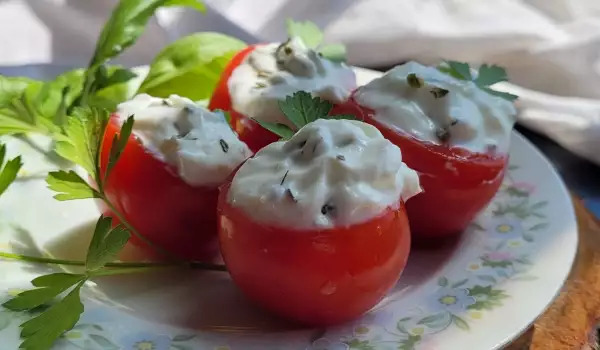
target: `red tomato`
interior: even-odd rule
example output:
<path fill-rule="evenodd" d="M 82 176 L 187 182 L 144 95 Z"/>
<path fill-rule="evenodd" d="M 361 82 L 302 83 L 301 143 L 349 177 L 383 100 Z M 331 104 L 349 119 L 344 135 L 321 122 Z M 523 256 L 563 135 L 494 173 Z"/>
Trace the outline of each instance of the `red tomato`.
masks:
<path fill-rule="evenodd" d="M 256 222 L 243 211 L 230 205 L 227 200 L 228 184 L 221 188 L 218 208 L 220 245 L 224 260 L 235 283 L 253 300 L 272 312 L 288 319 L 312 326 L 325 326 L 355 319 L 373 307 L 387 294 L 397 281 L 406 264 L 410 245 L 410 234 L 404 206 L 394 210 L 388 209 L 379 216 L 360 224 L 344 227 L 311 231 L 269 226 Z"/>
<path fill-rule="evenodd" d="M 155 244 L 183 259 L 190 260 L 205 260 L 217 252 L 217 238 L 216 207 L 218 196 L 218 188 L 196 187 L 189 185 L 178 176 L 177 170 L 153 156 L 133 135 L 129 140 L 119 160 L 113 168 L 109 177 L 103 185 L 108 198 L 115 207 L 140 234 Z M 111 145 L 114 136 L 119 133 L 120 127 L 114 114 L 108 125 L 102 144 L 100 164 L 101 172 L 105 172 Z M 146 244 L 133 235 L 130 242 L 141 248 L 148 248 Z"/>
<path fill-rule="evenodd" d="M 385 137 L 401 148 L 404 163 L 419 173 L 421 185 L 424 192 L 413 198 L 406 205 L 413 241 L 422 244 L 437 244 L 444 241 L 443 238 L 452 238 L 461 233 L 481 210 L 491 201 L 501 185 L 507 166 L 508 156 L 496 156 L 471 152 L 462 148 L 454 148 L 421 141 L 408 134 L 393 129 L 377 121 L 372 110 L 361 106 L 352 98 L 343 105 L 336 107 L 334 112 L 351 114 L 377 127 Z"/>
<path fill-rule="evenodd" d="M 219 109 L 230 112 L 231 118 L 231 126 L 238 135 L 241 141 L 247 144 L 250 149 L 255 152 L 267 145 L 279 140 L 278 136 L 263 128 L 251 119 L 239 113 L 233 109 L 228 86 L 228 81 L 233 72 L 256 47 L 256 45 L 251 45 L 241 51 L 233 57 L 223 72 L 209 103 L 208 108 L 211 110 Z"/>

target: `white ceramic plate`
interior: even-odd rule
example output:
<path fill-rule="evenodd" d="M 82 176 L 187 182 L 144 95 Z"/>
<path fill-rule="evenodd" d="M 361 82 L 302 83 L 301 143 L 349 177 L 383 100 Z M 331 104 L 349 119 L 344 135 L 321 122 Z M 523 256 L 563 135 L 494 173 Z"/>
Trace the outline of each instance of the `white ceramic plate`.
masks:
<path fill-rule="evenodd" d="M 572 203 L 563 183 L 546 159 L 526 140 L 514 132 L 510 151 L 511 168 L 502 188 L 488 210 L 477 219 L 454 248 L 432 252 L 414 251 L 399 284 L 378 307 L 356 322 L 319 330 L 294 329 L 264 314 L 245 299 L 232 284 L 226 274 L 183 271 L 155 274 L 105 278 L 86 288 L 85 312 L 78 326 L 57 344 L 57 349 L 201 350 L 334 350 L 351 349 L 366 350 L 457 349 L 484 350 L 497 349 L 517 336 L 551 303 L 567 276 L 576 253 L 577 229 Z M 81 258 L 89 240 L 89 231 L 99 213 L 91 200 L 64 202 L 55 201 L 39 173 L 57 167 L 21 140 L 9 140 L 10 153 L 23 153 L 26 166 L 25 177 L 13 185 L 0 200 L 0 247 L 7 249 L 72 258 Z M 0 299 L 6 299 L 21 288 L 28 288 L 32 277 L 49 271 L 49 267 L 2 261 L 0 265 Z M 0 342 L 2 349 L 18 349 L 18 325 L 30 315 L 2 310 L 0 314 Z M 376 72 L 358 70 L 359 81 L 363 83 L 377 76 Z"/>

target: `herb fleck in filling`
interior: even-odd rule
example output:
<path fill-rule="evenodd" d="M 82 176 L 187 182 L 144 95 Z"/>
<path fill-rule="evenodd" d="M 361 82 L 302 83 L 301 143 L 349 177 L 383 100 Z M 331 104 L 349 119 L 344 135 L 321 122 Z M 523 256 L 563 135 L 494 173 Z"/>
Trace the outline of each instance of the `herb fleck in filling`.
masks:
<path fill-rule="evenodd" d="M 229 149 L 229 145 L 228 144 L 225 140 L 221 139 L 220 138 L 219 142 L 222 149 L 224 153 L 227 153 Z"/>

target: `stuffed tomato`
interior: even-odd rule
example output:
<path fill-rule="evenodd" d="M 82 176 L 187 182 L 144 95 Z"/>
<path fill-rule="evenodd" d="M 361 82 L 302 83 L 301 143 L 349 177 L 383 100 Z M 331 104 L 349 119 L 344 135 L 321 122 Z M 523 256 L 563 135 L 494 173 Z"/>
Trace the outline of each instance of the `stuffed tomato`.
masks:
<path fill-rule="evenodd" d="M 409 252 L 410 232 L 403 202 L 420 192 L 418 175 L 403 163 L 400 149 L 384 138 L 377 129 L 365 123 L 354 121 L 321 119 L 304 126 L 290 140 L 271 143 L 244 163 L 229 183 L 222 187 L 218 205 L 220 247 L 225 262 L 233 280 L 249 297 L 276 314 L 309 325 L 327 325 L 354 319 L 376 305 L 395 284 L 405 266 Z"/>
<path fill-rule="evenodd" d="M 242 140 L 255 152 L 266 145 L 280 139 L 276 135 L 263 128 L 252 119 L 272 123 L 278 123 L 294 127 L 284 116 L 278 103 L 298 91 L 305 91 L 336 104 L 345 101 L 356 86 L 356 78 L 352 69 L 343 63 L 330 61 L 314 50 L 307 48 L 300 38 L 294 37 L 285 42 L 250 46 L 236 55 L 225 69 L 209 104 L 211 110 L 220 109 L 230 112 L 232 126 Z"/>
<path fill-rule="evenodd" d="M 119 160 L 104 183 L 104 190 L 113 205 L 139 233 L 152 243 L 182 259 L 203 260 L 216 252 L 217 244 L 216 206 L 218 195 L 218 186 L 225 182 L 232 170 L 238 167 L 251 153 L 247 146 L 237 138 L 221 113 L 212 112 L 197 106 L 190 100 L 176 96 L 161 100 L 144 94 L 136 96 L 133 100 L 120 104 L 117 111 L 111 117 L 103 140 L 101 154 L 101 171 L 105 174 L 112 140 L 119 132 L 124 120 L 133 114 L 135 121 L 132 134 Z M 144 242 L 132 235 L 131 243 L 142 248 L 147 248 Z"/>
<path fill-rule="evenodd" d="M 377 127 L 384 136 L 402 149 L 404 163 L 419 173 L 423 193 L 406 205 L 414 242 L 428 244 L 441 242 L 462 232 L 476 215 L 491 201 L 501 185 L 507 166 L 510 135 L 515 122 L 516 109 L 511 102 L 482 90 L 471 81 L 459 80 L 432 67 L 431 68 L 412 62 L 392 69 L 383 76 L 356 90 L 346 104 L 336 107 L 336 113 L 350 113 Z"/>

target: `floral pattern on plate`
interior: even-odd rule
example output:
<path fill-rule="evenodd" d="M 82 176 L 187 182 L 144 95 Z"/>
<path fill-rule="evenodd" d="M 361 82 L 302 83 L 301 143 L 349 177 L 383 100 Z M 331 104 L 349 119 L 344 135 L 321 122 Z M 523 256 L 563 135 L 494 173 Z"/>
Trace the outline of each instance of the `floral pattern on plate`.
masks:
<path fill-rule="evenodd" d="M 521 137 L 515 134 L 511 146 L 511 166 L 500 191 L 489 207 L 468 229 L 454 255 L 439 258 L 426 273 L 409 266 L 394 291 L 376 308 L 355 322 L 325 329 L 251 334 L 236 334 L 223 325 L 219 331 L 184 326 L 159 321 L 143 314 L 144 308 L 130 309 L 123 305 L 116 305 L 108 298 L 88 297 L 85 301 L 85 311 L 78 325 L 59 340 L 54 349 L 121 350 L 351 350 L 443 350 L 461 348 L 447 344 L 468 341 L 478 350 L 488 350 L 516 334 L 547 305 L 566 277 L 576 249 L 576 229 L 571 204 L 559 178 L 539 153 Z M 57 204 L 51 197 L 41 176 L 35 176 L 53 167 L 42 166 L 40 156 L 25 157 L 25 164 L 32 166 L 25 178 L 4 195 L 0 204 L 0 247 L 4 250 L 14 246 L 8 244 L 11 238 L 6 232 L 19 233 L 14 223 L 26 224 L 34 235 L 34 246 L 41 247 L 28 254 L 44 254 L 48 236 L 62 237 L 70 227 L 65 222 L 77 216 L 69 225 L 78 226 L 89 218 L 97 218 L 97 207 L 82 202 Z M 31 288 L 29 280 L 41 273 L 49 273 L 47 266 L 0 262 L 0 303 L 23 289 Z M 0 342 L 6 350 L 16 348 L 19 343 L 19 325 L 32 315 L 0 309 Z M 514 326 L 504 317 L 516 308 L 519 315 Z M 23 204 L 21 191 L 30 191 L 31 200 Z M 160 313 L 169 311 L 161 304 L 147 306 L 161 309 Z M 30 216 L 32 202 L 38 207 L 34 217 Z M 489 341 L 491 332 L 499 336 Z M 194 304 L 185 300 L 185 307 Z M 545 249 L 545 256 L 538 256 Z"/>

